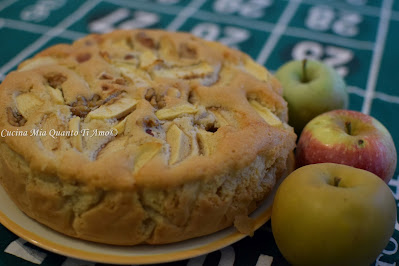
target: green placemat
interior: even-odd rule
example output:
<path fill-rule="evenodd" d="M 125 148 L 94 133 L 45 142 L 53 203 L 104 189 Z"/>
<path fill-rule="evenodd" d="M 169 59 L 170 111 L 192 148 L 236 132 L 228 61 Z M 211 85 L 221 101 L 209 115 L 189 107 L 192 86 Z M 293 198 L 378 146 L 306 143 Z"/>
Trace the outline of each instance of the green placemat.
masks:
<path fill-rule="evenodd" d="M 399 46 L 399 1 L 389 0 L 341 0 L 337 1 L 295 0 L 159 0 L 91 0 L 87 1 L 69 0 L 0 0 L 0 81 L 23 60 L 46 47 L 62 42 L 70 43 L 74 40 L 92 32 L 100 33 L 120 28 L 160 28 L 176 31 L 187 31 L 209 40 L 216 40 L 246 52 L 273 72 L 286 61 L 306 57 L 322 60 L 334 67 L 345 77 L 350 90 L 350 109 L 364 112 L 373 116 L 383 123 L 391 133 L 395 142 L 399 144 L 399 126 L 394 118 L 399 114 L 399 76 L 398 72 Z M 271 265 L 283 265 L 287 264 L 278 250 L 273 238 L 269 222 L 257 231 L 252 239 L 248 237 L 224 249 L 192 259 L 165 264 L 173 266 L 184 265 Z M 40 249 L 18 237 L 0 225 L 0 265 L 62 265 L 66 266 L 89 265 L 102 265 L 65 257 Z M 398 258 L 399 223 L 386 249 L 377 257 L 376 265 L 396 265 Z M 399 200 L 398 170 L 389 184 L 396 199 Z"/>

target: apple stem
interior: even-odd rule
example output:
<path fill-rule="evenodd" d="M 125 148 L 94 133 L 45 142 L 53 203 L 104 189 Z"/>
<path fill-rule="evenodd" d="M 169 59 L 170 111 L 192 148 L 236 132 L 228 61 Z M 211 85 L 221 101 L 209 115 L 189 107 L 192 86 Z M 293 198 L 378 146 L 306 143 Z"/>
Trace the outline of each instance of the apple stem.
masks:
<path fill-rule="evenodd" d="M 338 177 L 334 177 L 334 186 L 338 187 L 341 180 L 342 179 Z"/>
<path fill-rule="evenodd" d="M 302 72 L 303 70 L 302 82 L 304 83 L 308 82 L 307 71 L 306 72 L 307 59 L 303 59 L 302 62 Z"/>
<path fill-rule="evenodd" d="M 352 134 L 352 130 L 351 123 L 352 122 L 348 121 L 344 123 L 346 124 L 345 125 L 347 134 L 351 135 Z"/>

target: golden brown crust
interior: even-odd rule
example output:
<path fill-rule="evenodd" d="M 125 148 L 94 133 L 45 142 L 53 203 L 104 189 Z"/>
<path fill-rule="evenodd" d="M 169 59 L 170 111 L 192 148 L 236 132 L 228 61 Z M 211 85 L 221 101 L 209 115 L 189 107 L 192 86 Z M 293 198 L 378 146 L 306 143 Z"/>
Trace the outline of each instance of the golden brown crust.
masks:
<path fill-rule="evenodd" d="M 167 243 L 211 233 L 232 224 L 237 215 L 249 214 L 268 193 L 279 176 L 284 172 L 288 155 L 295 146 L 295 135 L 287 123 L 287 107 L 278 82 L 262 67 L 253 62 L 247 55 L 214 42 L 207 42 L 186 33 L 170 33 L 152 30 L 117 31 L 103 35 L 90 35 L 70 45 L 53 46 L 21 64 L 17 71 L 10 73 L 0 86 L 0 124 L 4 134 L 19 134 L 26 131 L 28 136 L 7 136 L 0 138 L 0 182 L 20 208 L 31 217 L 57 230 L 76 237 L 110 244 Z M 67 131 L 70 136 L 53 136 Z"/>

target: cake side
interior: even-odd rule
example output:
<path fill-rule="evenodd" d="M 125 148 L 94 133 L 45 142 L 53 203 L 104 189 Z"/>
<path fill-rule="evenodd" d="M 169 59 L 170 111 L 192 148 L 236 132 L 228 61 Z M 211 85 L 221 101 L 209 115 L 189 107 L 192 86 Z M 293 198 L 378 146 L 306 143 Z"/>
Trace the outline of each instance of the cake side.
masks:
<path fill-rule="evenodd" d="M 265 157 L 260 156 L 251 165 L 233 174 L 220 176 L 211 179 L 188 183 L 166 189 L 145 187 L 138 186 L 132 191 L 101 190 L 81 185 L 71 185 L 56 181 L 57 177 L 46 176 L 42 174 L 36 176 L 29 171 L 29 166 L 25 163 L 6 147 L 1 145 L 1 154 L 13 158 L 4 164 L 5 160 L 1 158 L 1 183 L 7 192 L 20 209 L 29 216 L 55 230 L 73 237 L 103 243 L 121 245 L 130 245 L 146 243 L 153 244 L 159 244 L 176 242 L 212 233 L 232 225 L 237 216 L 249 215 L 268 194 L 274 186 L 277 179 L 286 173 L 287 162 L 281 158 L 266 168 L 264 163 Z"/>
<path fill-rule="evenodd" d="M 65 234 L 93 241 L 116 244 L 159 243 L 172 242 L 211 233 L 232 224 L 235 216 L 250 213 L 269 192 L 286 168 L 288 156 L 295 146 L 295 135 L 287 123 L 287 109 L 279 84 L 263 67 L 256 64 L 247 55 L 214 42 L 207 42 L 185 33 L 134 30 L 115 32 L 103 35 L 90 35 L 70 45 L 56 45 L 21 64 L 17 71 L 10 73 L 0 86 L 0 124 L 6 136 L 0 139 L 0 179 L 7 192 L 24 212 L 35 219 Z"/>

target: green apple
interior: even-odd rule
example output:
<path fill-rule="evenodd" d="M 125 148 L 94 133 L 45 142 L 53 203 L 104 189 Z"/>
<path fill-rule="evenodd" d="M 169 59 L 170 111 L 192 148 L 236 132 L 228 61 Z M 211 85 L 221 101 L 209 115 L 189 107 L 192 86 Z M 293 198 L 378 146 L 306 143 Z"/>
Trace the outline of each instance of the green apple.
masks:
<path fill-rule="evenodd" d="M 374 174 L 364 170 L 345 165 L 330 163 L 322 163 L 309 165 L 299 168 L 290 174 L 282 183 L 277 190 L 273 205 L 271 219 L 272 231 L 279 249 L 285 258 L 293 265 L 326 265 L 370 265 L 378 256 L 386 246 L 393 233 L 396 220 L 396 203 L 391 191 L 387 184 Z"/>
<path fill-rule="evenodd" d="M 322 113 L 336 109 L 346 109 L 348 106 L 348 95 L 345 82 L 341 76 L 331 67 L 319 61 L 305 60 L 299 61 L 291 61 L 285 64 L 278 69 L 275 75 L 280 82 L 283 88 L 283 96 L 288 103 L 289 117 L 289 124 L 294 127 L 297 134 L 301 132 L 304 126 L 313 118 Z"/>

